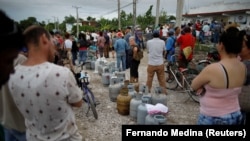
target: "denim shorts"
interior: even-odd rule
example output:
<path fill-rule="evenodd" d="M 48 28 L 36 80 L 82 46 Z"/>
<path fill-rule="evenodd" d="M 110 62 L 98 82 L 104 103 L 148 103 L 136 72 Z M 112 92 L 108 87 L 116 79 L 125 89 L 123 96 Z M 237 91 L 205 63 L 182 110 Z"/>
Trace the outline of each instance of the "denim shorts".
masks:
<path fill-rule="evenodd" d="M 208 116 L 201 114 L 199 114 L 197 124 L 200 125 L 237 125 L 242 124 L 243 117 L 241 112 L 239 111 L 237 111 L 220 117 L 214 117 Z"/>

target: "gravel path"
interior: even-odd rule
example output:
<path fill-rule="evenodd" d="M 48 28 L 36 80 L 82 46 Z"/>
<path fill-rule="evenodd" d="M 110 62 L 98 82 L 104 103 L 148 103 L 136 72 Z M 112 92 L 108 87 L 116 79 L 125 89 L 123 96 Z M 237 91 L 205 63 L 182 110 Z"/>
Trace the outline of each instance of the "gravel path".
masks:
<path fill-rule="evenodd" d="M 108 87 L 103 85 L 101 81 L 101 76 L 94 73 L 94 70 L 87 70 L 84 68 L 90 75 L 91 80 L 90 81 L 90 87 L 95 95 L 96 98 L 100 101 L 100 105 L 97 106 L 98 118 L 99 119 L 95 120 L 90 110 L 89 117 L 85 115 L 87 109 L 85 104 L 79 109 L 73 109 L 76 111 L 77 123 L 81 133 L 86 141 L 121 141 L 121 129 L 122 125 L 127 124 L 129 125 L 136 124 L 136 121 L 132 120 L 129 116 L 119 115 L 116 108 L 117 107 L 116 102 L 110 101 Z M 166 116 L 167 120 L 167 124 L 177 125 L 184 124 L 195 124 L 198 112 L 199 105 L 190 99 L 189 98 L 188 94 L 184 93 L 180 91 L 172 91 L 168 90 L 167 101 L 167 107 L 169 108 L 169 112 Z M 147 74 L 146 70 L 147 66 L 147 54 L 144 50 L 144 56 L 139 67 L 139 81 L 141 84 L 145 84 Z M 158 82 L 155 75 L 153 82 L 153 86 L 158 86 Z M 126 70 L 126 79 L 130 78 L 129 77 L 129 70 Z M 108 61 L 116 61 L 112 58 L 109 58 Z"/>

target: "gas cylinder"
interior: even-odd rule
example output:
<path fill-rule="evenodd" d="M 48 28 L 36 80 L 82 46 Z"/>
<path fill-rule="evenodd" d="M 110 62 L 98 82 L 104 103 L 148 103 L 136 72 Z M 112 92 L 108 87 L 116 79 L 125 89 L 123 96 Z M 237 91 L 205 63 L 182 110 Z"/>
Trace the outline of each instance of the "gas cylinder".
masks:
<path fill-rule="evenodd" d="M 112 62 L 108 62 L 108 65 L 109 69 L 114 68 L 115 68 L 115 63 L 117 62 L 113 61 L 110 61 Z"/>
<path fill-rule="evenodd" d="M 110 81 L 110 73 L 109 72 L 106 72 L 102 73 L 102 82 L 103 86 L 107 87 L 108 85 L 109 87 Z"/>
<path fill-rule="evenodd" d="M 167 120 L 165 116 L 166 115 L 159 114 L 155 114 L 154 117 L 155 121 L 157 121 L 159 125 L 163 125 L 167 124 Z"/>
<path fill-rule="evenodd" d="M 159 124 L 158 121 L 157 122 L 154 118 L 154 115 L 148 114 L 147 115 L 145 118 L 145 125 L 158 125 Z"/>
<path fill-rule="evenodd" d="M 101 77 L 102 71 L 103 73 L 103 68 L 105 65 L 104 61 L 100 61 L 99 65 L 98 66 L 98 73 Z"/>
<path fill-rule="evenodd" d="M 132 98 L 129 94 L 128 96 L 128 90 L 127 86 L 123 86 L 120 91 L 119 95 L 117 97 L 117 109 L 119 114 L 124 115 L 129 115 L 130 102 Z"/>
<path fill-rule="evenodd" d="M 95 62 L 97 61 L 93 60 L 91 62 L 91 70 L 95 70 Z"/>
<path fill-rule="evenodd" d="M 140 93 L 135 93 L 135 96 L 131 99 L 130 104 L 130 113 L 129 111 L 130 117 L 134 120 L 138 119 L 137 118 L 137 111 L 138 107 L 142 102 L 141 98 L 143 94 L 141 93 L 143 92 L 138 92 Z"/>
<path fill-rule="evenodd" d="M 85 63 L 85 67 L 87 70 L 91 70 L 91 61 L 86 61 Z"/>
<path fill-rule="evenodd" d="M 126 76 L 125 72 L 117 72 L 116 70 L 115 75 L 118 77 L 123 77 L 125 80 Z"/>
<path fill-rule="evenodd" d="M 128 94 L 133 98 L 134 97 L 136 92 L 134 86 L 134 84 L 130 83 L 129 83 L 127 87 L 128 89 Z"/>
<path fill-rule="evenodd" d="M 98 67 L 100 64 L 100 59 L 98 59 L 100 58 L 96 59 L 95 63 L 95 67 L 93 68 L 95 68 L 94 73 L 98 73 Z"/>
<path fill-rule="evenodd" d="M 145 125 L 162 125 L 166 124 L 166 117 L 164 115 L 160 114 L 153 114 L 155 115 L 148 114 L 145 119 Z"/>
<path fill-rule="evenodd" d="M 148 104 L 152 104 L 152 96 L 150 92 L 149 94 L 148 87 L 144 84 L 140 84 L 139 88 L 139 92 L 142 92 L 144 96 L 148 98 Z"/>
<path fill-rule="evenodd" d="M 139 87 L 139 92 L 142 92 L 144 94 L 148 94 L 149 93 L 148 88 L 145 84 L 140 84 Z"/>
<path fill-rule="evenodd" d="M 166 106 L 167 106 L 167 98 L 166 94 L 163 94 L 162 92 L 162 88 L 158 86 L 159 87 L 155 87 L 154 95 L 153 93 L 152 96 L 152 104 L 154 105 L 158 103 L 160 103 Z"/>
<path fill-rule="evenodd" d="M 146 124 L 145 123 L 145 119 L 148 113 L 146 106 L 147 103 L 149 103 L 149 97 L 148 97 L 144 95 L 141 97 L 142 103 L 140 104 L 139 105 L 137 109 L 137 124 L 142 125 Z"/>
<path fill-rule="evenodd" d="M 110 80 L 109 91 L 109 97 L 112 102 L 116 102 L 117 98 L 117 97 L 119 94 L 120 90 L 122 86 L 122 84 L 119 79 L 115 76 L 111 76 Z"/>

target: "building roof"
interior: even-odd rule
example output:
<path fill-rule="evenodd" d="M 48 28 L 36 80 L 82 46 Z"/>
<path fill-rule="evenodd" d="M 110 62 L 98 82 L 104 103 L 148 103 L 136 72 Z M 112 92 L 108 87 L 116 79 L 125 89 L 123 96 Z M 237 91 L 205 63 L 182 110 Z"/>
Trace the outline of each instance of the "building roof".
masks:
<path fill-rule="evenodd" d="M 183 14 L 183 17 L 190 17 L 199 15 L 203 16 L 208 15 L 224 15 L 235 14 L 239 14 L 246 13 L 246 12 L 250 14 L 250 2 L 236 2 L 226 3 L 223 1 L 224 2 L 220 2 L 212 4 L 208 6 L 203 6 L 195 8 L 191 8 L 187 13 Z"/>

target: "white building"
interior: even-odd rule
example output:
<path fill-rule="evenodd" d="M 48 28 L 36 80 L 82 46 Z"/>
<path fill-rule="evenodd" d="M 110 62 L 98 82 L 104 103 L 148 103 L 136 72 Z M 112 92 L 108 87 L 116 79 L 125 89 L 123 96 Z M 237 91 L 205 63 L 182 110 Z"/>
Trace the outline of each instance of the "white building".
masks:
<path fill-rule="evenodd" d="M 211 21 L 215 20 L 219 22 L 223 21 L 226 24 L 230 22 L 233 23 L 237 23 L 240 25 L 241 29 L 250 29 L 250 1 L 248 0 L 244 0 L 246 1 L 233 2 L 229 3 L 225 1 L 212 4 L 213 5 L 199 7 L 195 8 L 190 8 L 186 13 L 181 16 L 183 16 L 183 20 L 182 22 L 183 24 L 187 24 L 189 22 L 193 22 L 193 23 L 199 19 L 201 21 L 206 21 L 209 23 L 211 23 Z"/>

